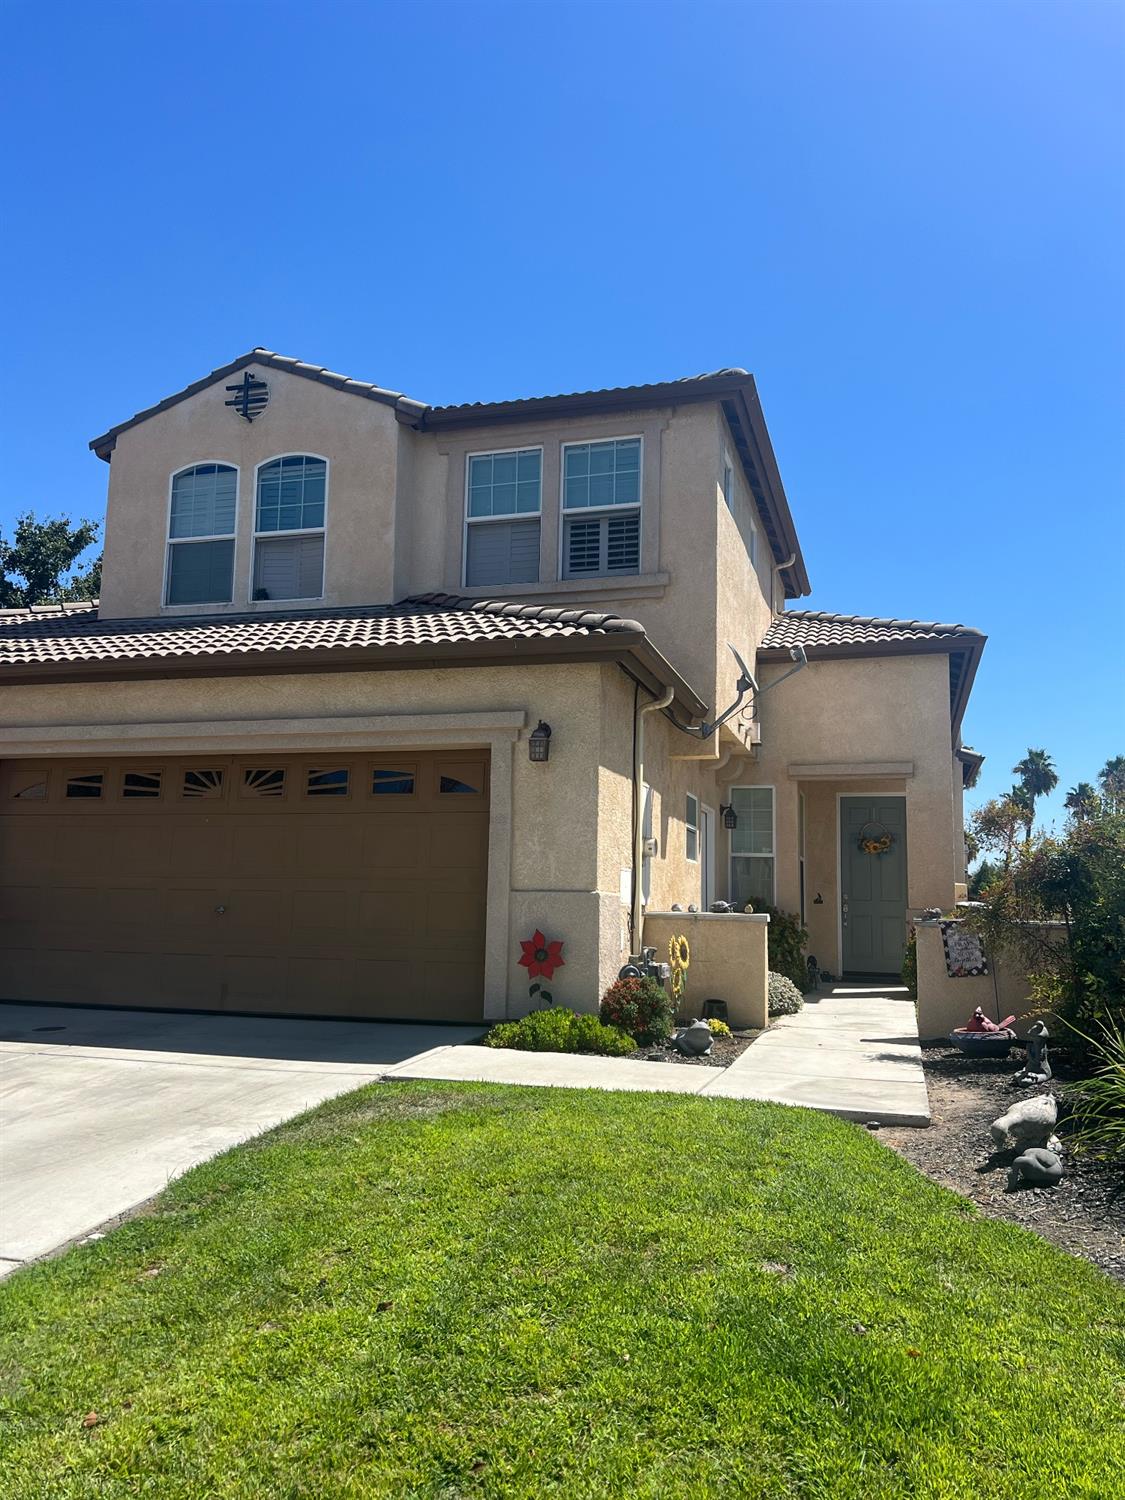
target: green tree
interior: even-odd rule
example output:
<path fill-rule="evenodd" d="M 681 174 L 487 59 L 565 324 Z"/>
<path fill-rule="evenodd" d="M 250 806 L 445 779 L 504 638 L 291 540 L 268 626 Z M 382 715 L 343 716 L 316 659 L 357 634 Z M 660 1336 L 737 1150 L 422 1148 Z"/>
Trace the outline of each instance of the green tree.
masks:
<path fill-rule="evenodd" d="M 1025 825 L 1026 810 L 1020 798 L 1023 793 L 1013 792 L 991 799 L 976 810 L 971 821 L 971 832 L 979 848 L 996 852 L 1002 855 L 1005 870 L 1010 864 L 1018 830 Z"/>
<path fill-rule="evenodd" d="M 1125 755 L 1118 755 L 1108 760 L 1097 776 L 1103 795 L 1114 809 L 1119 810 L 1125 807 Z"/>
<path fill-rule="evenodd" d="M 1058 785 L 1058 777 L 1051 759 L 1046 750 L 1029 748 L 1025 757 L 1012 768 L 1019 780 L 1013 794 L 1023 794 L 1017 798 L 1025 810 L 1024 826 L 1025 832 L 1025 843 L 1029 843 L 1031 839 L 1035 805 L 1039 798 L 1048 794 Z"/>
<path fill-rule="evenodd" d="M 12 542 L 0 536 L 0 607 L 22 607 L 59 600 L 78 600 L 96 597 L 100 584 L 101 556 L 83 569 L 75 570 L 76 561 L 97 539 L 100 527 L 95 521 L 83 520 L 72 526 L 69 516 L 40 520 L 28 512 L 17 519 Z"/>
<path fill-rule="evenodd" d="M 1098 795 L 1093 785 L 1087 782 L 1080 782 L 1068 792 L 1064 800 L 1065 807 L 1078 818 L 1083 818 L 1091 815 L 1096 809 L 1098 801 Z"/>
<path fill-rule="evenodd" d="M 970 876 L 968 886 L 968 895 L 970 900 L 980 900 L 994 883 L 999 879 L 1001 872 L 998 866 L 994 865 L 986 857 Z"/>

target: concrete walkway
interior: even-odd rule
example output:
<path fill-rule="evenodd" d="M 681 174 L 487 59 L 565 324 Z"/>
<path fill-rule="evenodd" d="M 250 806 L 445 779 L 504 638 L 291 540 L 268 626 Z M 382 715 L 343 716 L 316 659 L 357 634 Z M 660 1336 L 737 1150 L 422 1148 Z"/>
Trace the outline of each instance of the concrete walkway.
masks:
<path fill-rule="evenodd" d="M 807 999 L 801 1013 L 780 1019 L 725 1070 L 618 1059 L 527 1052 L 460 1045 L 439 1048 L 387 1071 L 387 1079 L 471 1081 L 631 1091 L 648 1091 L 770 1101 L 813 1108 L 865 1123 L 929 1125 L 930 1116 L 913 1005 L 905 989 L 842 984 Z"/>
<path fill-rule="evenodd" d="M 87 1234 L 141 1204 L 190 1167 L 333 1096 L 381 1079 L 394 1067 L 434 1047 L 479 1037 L 482 1027 L 310 1020 L 0 1004 L 0 1277 Z"/>

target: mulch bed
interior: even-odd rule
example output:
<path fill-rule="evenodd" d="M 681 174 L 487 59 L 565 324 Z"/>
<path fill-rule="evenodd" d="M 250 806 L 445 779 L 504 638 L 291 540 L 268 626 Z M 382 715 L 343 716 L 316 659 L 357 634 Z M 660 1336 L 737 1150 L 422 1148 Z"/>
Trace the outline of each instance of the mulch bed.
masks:
<path fill-rule="evenodd" d="M 1070 1080 L 1064 1055 L 1052 1048 L 1051 1060 L 1056 1076 L 1044 1087 L 1012 1088 L 1011 1079 L 1023 1064 L 1023 1049 L 1014 1049 L 1008 1060 L 972 1060 L 946 1045 L 923 1048 L 923 1061 L 933 1120 L 929 1128 L 882 1127 L 878 1136 L 936 1181 L 970 1198 L 989 1217 L 1008 1220 L 1036 1232 L 1071 1253 L 1083 1256 L 1112 1275 L 1125 1281 L 1125 1171 L 1066 1151 L 1064 1157 L 1065 1179 L 1055 1188 L 1006 1188 L 1007 1172 L 1017 1150 L 994 1151 L 989 1134 L 990 1123 L 1019 1100 L 1049 1089 L 1059 1101 L 1058 1136 L 1067 1144 L 1065 1084 Z"/>
<path fill-rule="evenodd" d="M 714 1037 L 710 1054 L 699 1057 L 685 1056 L 669 1045 L 644 1050 L 641 1055 L 654 1061 L 668 1062 L 680 1065 L 726 1068 L 749 1047 L 761 1032 L 739 1030 L 730 1037 Z"/>

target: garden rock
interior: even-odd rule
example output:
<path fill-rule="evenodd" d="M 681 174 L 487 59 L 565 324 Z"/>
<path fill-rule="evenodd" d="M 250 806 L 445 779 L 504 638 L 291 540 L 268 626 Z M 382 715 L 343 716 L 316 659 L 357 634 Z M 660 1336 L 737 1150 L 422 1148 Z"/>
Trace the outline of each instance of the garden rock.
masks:
<path fill-rule="evenodd" d="M 674 1042 L 678 1049 L 686 1055 L 702 1056 L 710 1052 L 713 1042 L 713 1036 L 706 1022 L 698 1019 L 675 1034 Z"/>
<path fill-rule="evenodd" d="M 1021 1147 L 1049 1147 L 1053 1142 L 1052 1132 L 1057 1120 L 1057 1105 L 1053 1094 L 1044 1094 L 1033 1098 L 1017 1102 L 1003 1115 L 994 1120 L 990 1128 L 990 1135 L 998 1148 L 1014 1145 Z"/>
<path fill-rule="evenodd" d="M 1035 1187 L 1055 1187 L 1063 1178 L 1063 1168 L 1060 1158 L 1055 1151 L 1033 1146 L 1016 1158 L 1009 1171 L 1007 1185 L 1009 1189 L 1016 1189 L 1023 1181 Z"/>

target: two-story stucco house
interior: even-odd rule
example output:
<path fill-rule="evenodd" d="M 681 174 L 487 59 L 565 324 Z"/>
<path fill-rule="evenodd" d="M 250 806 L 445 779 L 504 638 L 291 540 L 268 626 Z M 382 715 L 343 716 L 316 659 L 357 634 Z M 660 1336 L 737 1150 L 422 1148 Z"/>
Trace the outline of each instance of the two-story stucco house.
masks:
<path fill-rule="evenodd" d="M 836 972 L 895 972 L 911 913 L 963 895 L 962 782 L 975 756 L 961 747 L 961 720 L 985 637 L 963 627 L 790 610 L 810 585 L 752 377 L 738 369 L 656 385 L 444 408 L 257 349 L 98 437 L 91 446 L 110 467 L 101 605 L 56 606 L 0 615 L 0 996 L 16 1000 L 428 1019 L 499 1017 L 528 1008 L 519 941 L 537 928 L 566 944 L 555 1000 L 588 1010 L 637 946 L 645 908 L 755 902 L 802 913 L 819 964 Z M 746 687 L 732 644 L 758 682 Z"/>

